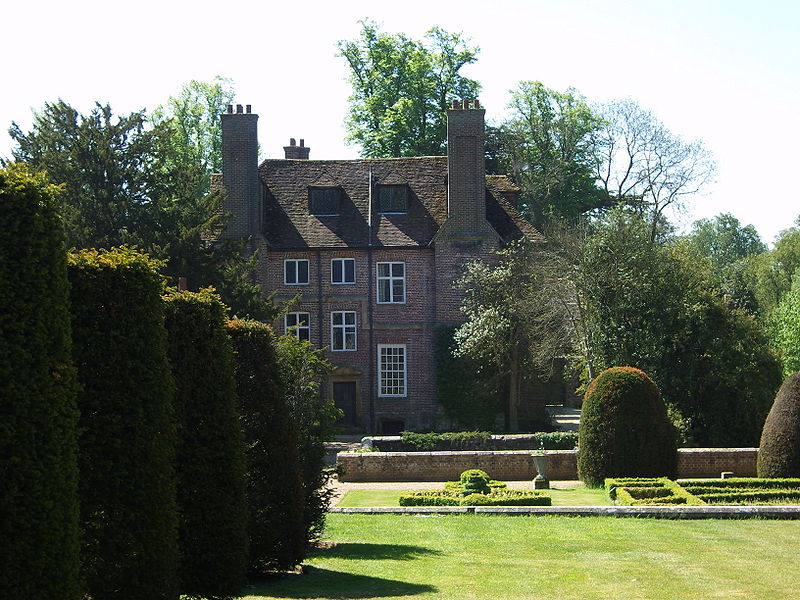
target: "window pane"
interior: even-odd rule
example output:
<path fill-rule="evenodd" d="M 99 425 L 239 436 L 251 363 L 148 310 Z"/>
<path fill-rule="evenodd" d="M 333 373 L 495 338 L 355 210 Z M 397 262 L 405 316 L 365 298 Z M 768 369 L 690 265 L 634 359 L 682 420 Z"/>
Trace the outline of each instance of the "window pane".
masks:
<path fill-rule="evenodd" d="M 334 325 L 342 325 L 343 323 L 343 313 L 339 312 L 336 312 L 332 313 L 332 321 Z"/>
<path fill-rule="evenodd" d="M 340 188 L 311 188 L 310 193 L 310 213 L 316 215 L 335 215 L 339 213 Z"/>
<path fill-rule="evenodd" d="M 297 283 L 309 283 L 309 264 L 307 260 L 301 260 L 297 262 L 298 272 L 297 279 Z"/>
<path fill-rule="evenodd" d="M 386 277 L 390 275 L 390 263 L 378 263 L 378 276 L 381 277 Z"/>
<path fill-rule="evenodd" d="M 392 281 L 393 287 L 392 287 L 393 291 L 392 302 L 404 302 L 404 281 L 401 279 L 397 279 Z"/>
<path fill-rule="evenodd" d="M 334 259 L 332 262 L 332 281 L 335 283 L 342 283 L 342 261 L 339 259 Z"/>
<path fill-rule="evenodd" d="M 355 313 L 353 312 L 346 312 L 348 313 L 344 313 L 345 323 L 345 324 L 350 325 L 355 325 Z"/>
<path fill-rule="evenodd" d="M 332 345 L 333 349 L 344 349 L 343 334 L 343 328 L 334 328 L 333 332 L 333 336 Z"/>
<path fill-rule="evenodd" d="M 296 261 L 285 261 L 285 282 L 289 284 L 297 283 L 296 274 Z"/>
<path fill-rule="evenodd" d="M 351 283 L 355 283 L 355 259 L 349 259 L 344 261 L 344 282 Z"/>
<path fill-rule="evenodd" d="M 392 271 L 392 275 L 396 277 L 403 277 L 404 273 L 404 263 L 391 263 Z"/>
<path fill-rule="evenodd" d="M 389 279 L 379 281 L 378 292 L 378 302 L 391 302 L 390 296 L 391 290 L 391 283 Z"/>
<path fill-rule="evenodd" d="M 310 329 L 308 328 L 301 328 L 297 330 L 298 339 L 302 340 L 303 341 L 309 341 L 310 343 Z"/>

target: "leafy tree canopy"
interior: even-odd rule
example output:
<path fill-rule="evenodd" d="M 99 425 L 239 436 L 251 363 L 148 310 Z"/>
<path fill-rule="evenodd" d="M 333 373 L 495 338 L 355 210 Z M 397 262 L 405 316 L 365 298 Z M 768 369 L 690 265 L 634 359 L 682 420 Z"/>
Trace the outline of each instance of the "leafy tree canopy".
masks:
<path fill-rule="evenodd" d="M 350 109 L 347 121 L 348 141 L 359 145 L 364 158 L 439 155 L 444 154 L 446 139 L 446 111 L 452 100 L 475 99 L 480 88 L 479 83 L 460 74 L 461 69 L 477 60 L 478 47 L 470 46 L 461 33 L 451 33 L 437 27 L 430 29 L 423 41 L 413 40 L 402 34 L 390 34 L 380 31 L 376 23 L 366 20 L 361 22 L 362 28 L 360 38 L 353 40 L 343 40 L 338 43 L 340 55 L 347 61 L 353 93 L 350 97 Z"/>

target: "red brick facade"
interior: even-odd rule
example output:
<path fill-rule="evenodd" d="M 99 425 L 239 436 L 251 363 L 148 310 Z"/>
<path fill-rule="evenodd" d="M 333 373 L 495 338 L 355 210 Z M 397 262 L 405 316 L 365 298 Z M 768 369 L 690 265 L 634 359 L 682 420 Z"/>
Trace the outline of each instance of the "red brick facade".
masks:
<path fill-rule="evenodd" d="M 513 202 L 519 190 L 504 177 L 483 175 L 483 112 L 476 104 L 448 111 L 450 156 L 340 161 L 308 161 L 308 147 L 289 143 L 284 160 L 266 160 L 254 171 L 256 115 L 230 108 L 223 118 L 223 180 L 227 193 L 225 211 L 235 213 L 224 235 L 237 238 L 251 236 L 261 259 L 256 275 L 266 294 L 276 292 L 279 300 L 301 297 L 293 312 L 308 314 L 308 329 L 301 332 L 314 345 L 327 348 L 327 358 L 336 366 L 326 390 L 347 413 L 346 424 L 352 429 L 391 434 L 403 429 L 424 430 L 447 425 L 436 399 L 433 341 L 436 325 L 461 321 L 460 291 L 453 286 L 467 259 L 488 258 L 499 243 L 522 237 L 542 239 L 517 213 Z M 354 259 L 355 280 L 336 283 L 332 281 L 332 259 Z M 284 334 L 285 322 L 275 323 L 277 333 Z"/>

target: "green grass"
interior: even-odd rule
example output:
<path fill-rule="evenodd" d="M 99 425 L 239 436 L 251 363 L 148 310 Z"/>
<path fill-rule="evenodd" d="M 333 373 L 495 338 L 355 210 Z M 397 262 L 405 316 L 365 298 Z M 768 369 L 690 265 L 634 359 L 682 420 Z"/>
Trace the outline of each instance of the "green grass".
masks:
<path fill-rule="evenodd" d="M 552 506 L 607 506 L 611 503 L 604 489 L 592 489 L 581 487 L 570 490 L 554 490 L 545 491 L 552 497 Z M 396 490 L 362 489 L 347 492 L 337 506 L 348 507 L 398 506 L 399 495 L 410 490 Z"/>
<path fill-rule="evenodd" d="M 683 521 L 598 517 L 551 517 L 466 515 L 452 516 L 360 515 L 331 514 L 328 518 L 327 538 L 336 544 L 333 548 L 312 554 L 304 567 L 305 574 L 259 583 L 247 590 L 248 598 L 399 598 L 569 600 L 621 598 L 626 600 L 721 599 L 768 600 L 797 597 L 797 541 L 800 537 L 800 521 L 734 520 Z"/>

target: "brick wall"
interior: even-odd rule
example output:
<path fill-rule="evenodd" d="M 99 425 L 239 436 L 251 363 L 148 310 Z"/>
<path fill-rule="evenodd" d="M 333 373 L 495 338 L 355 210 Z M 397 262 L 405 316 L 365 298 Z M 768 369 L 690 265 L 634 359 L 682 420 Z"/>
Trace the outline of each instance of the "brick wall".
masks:
<path fill-rule="evenodd" d="M 342 472 L 339 478 L 343 481 L 436 481 L 455 480 L 465 469 L 478 468 L 486 471 L 491 477 L 502 480 L 522 480 L 533 479 L 537 473 L 530 451 L 475 451 L 471 452 L 353 453 L 339 453 L 338 459 Z M 757 452 L 755 448 L 707 448 L 703 449 L 678 449 L 678 478 L 718 478 L 723 471 L 731 471 L 737 476 L 755 476 Z M 572 450 L 545 451 L 548 460 L 547 477 L 554 480 L 577 480 L 576 451 Z"/>
<path fill-rule="evenodd" d="M 318 347 L 328 347 L 326 359 L 349 374 L 346 379 L 357 381 L 357 421 L 363 427 L 368 428 L 370 398 L 373 402 L 378 431 L 383 420 L 402 420 L 407 429 L 430 428 L 440 414 L 436 396 L 433 343 L 435 297 L 430 291 L 435 288 L 433 251 L 428 248 L 394 248 L 372 250 L 372 269 L 369 268 L 368 250 L 362 249 L 330 249 L 262 252 L 258 278 L 265 290 L 277 291 L 279 300 L 287 300 L 299 294 L 301 300 L 291 311 L 309 313 L 311 342 Z M 406 345 L 408 394 L 404 397 L 378 397 L 377 350 L 379 344 Z M 376 265 L 380 262 L 405 262 L 406 300 L 405 304 L 378 304 L 376 293 Z M 357 347 L 355 351 L 331 351 L 331 311 L 352 311 L 356 313 L 357 333 Z M 304 285 L 284 285 L 284 262 L 288 258 L 309 260 L 309 283 Z M 335 258 L 353 258 L 355 262 L 355 284 L 332 284 L 331 279 L 331 260 Z M 285 333 L 284 321 L 274 323 L 277 334 Z M 371 385 L 369 375 L 371 367 L 376 370 Z M 369 316 L 370 302 L 374 318 L 370 327 Z M 370 328 L 373 337 L 370 347 Z"/>

